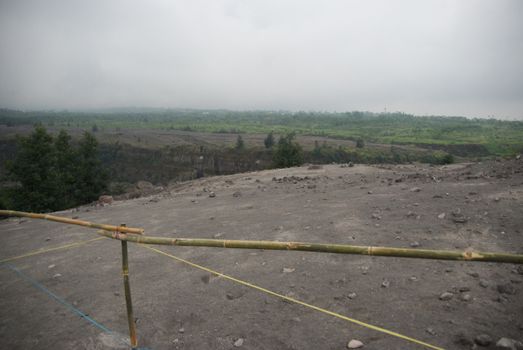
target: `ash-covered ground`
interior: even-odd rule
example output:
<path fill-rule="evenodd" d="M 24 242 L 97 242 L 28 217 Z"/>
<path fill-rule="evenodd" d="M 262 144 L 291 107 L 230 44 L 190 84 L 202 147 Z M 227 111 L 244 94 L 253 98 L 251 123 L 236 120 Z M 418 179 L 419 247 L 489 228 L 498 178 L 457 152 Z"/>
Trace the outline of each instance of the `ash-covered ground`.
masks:
<path fill-rule="evenodd" d="M 523 160 L 459 164 L 437 167 L 418 165 L 379 166 L 318 166 L 273 170 L 209 178 L 181 183 L 153 196 L 114 202 L 107 206 L 91 205 L 55 214 L 101 223 L 124 224 L 145 228 L 146 234 L 156 236 L 317 242 L 430 249 L 523 253 Z M 304 302 L 447 349 L 494 349 L 500 337 L 523 341 L 523 267 L 510 264 L 447 261 L 343 255 L 322 253 L 183 247 L 158 247 L 163 251 Z M 424 349 L 420 345 L 327 315 L 197 269 L 130 242 L 130 279 L 140 346 L 154 349 L 346 349 L 350 340 L 360 340 L 366 349 Z M 0 343 L 4 349 L 99 349 L 126 348 L 118 336 L 128 334 L 121 271 L 120 242 L 102 239 L 79 246 L 57 250 L 4 262 L 0 271 Z M 11 218 L 0 222 L 0 260 L 34 251 L 98 237 L 95 230 L 38 220 Z M 73 309 L 81 311 L 113 333 L 109 334 L 80 316 Z"/>

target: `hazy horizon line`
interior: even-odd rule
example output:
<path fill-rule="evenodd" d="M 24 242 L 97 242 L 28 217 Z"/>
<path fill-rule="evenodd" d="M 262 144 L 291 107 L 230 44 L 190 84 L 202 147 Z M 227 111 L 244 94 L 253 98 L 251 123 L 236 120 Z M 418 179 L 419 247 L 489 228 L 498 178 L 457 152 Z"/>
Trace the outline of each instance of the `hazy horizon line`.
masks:
<path fill-rule="evenodd" d="M 260 112 L 287 113 L 291 114 L 302 113 L 333 114 L 356 113 L 354 112 L 373 114 L 373 115 L 402 114 L 415 117 L 432 117 L 455 118 L 463 118 L 471 120 L 476 119 L 492 119 L 504 121 L 523 121 L 522 119 L 511 116 L 496 116 L 492 115 L 486 116 L 471 116 L 455 114 L 456 115 L 442 114 L 418 114 L 401 111 L 388 111 L 386 110 L 378 112 L 367 110 L 327 110 L 305 109 L 248 109 L 216 108 L 171 107 L 126 106 L 110 107 L 74 108 L 27 108 L 29 109 L 6 107 L 0 106 L 0 110 L 8 110 L 26 113 L 33 113 L 37 112 L 50 113 L 57 113 L 61 112 L 70 113 L 101 113 L 105 114 L 120 113 L 141 113 L 150 112 L 155 113 L 163 111 L 200 111 L 204 112 L 223 111 L 239 113 L 244 112 Z"/>

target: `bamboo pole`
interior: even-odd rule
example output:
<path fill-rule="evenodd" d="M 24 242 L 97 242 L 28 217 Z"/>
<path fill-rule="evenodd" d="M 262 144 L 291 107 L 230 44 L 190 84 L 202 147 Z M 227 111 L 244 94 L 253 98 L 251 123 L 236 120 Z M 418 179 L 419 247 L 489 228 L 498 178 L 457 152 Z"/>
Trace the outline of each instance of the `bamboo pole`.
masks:
<path fill-rule="evenodd" d="M 116 239 L 138 243 L 179 246 L 190 246 L 251 249 L 284 250 L 289 250 L 349 254 L 429 259 L 446 260 L 473 261 L 495 262 L 519 264 L 523 264 L 523 254 L 484 252 L 476 252 L 471 250 L 459 251 L 416 249 L 348 245 L 340 244 L 330 244 L 294 242 L 261 241 L 208 239 L 188 238 L 174 238 L 143 236 L 143 229 L 99 224 L 43 214 L 37 214 L 6 210 L 0 210 L 0 216 L 17 216 L 51 220 L 63 223 L 74 224 L 103 229 L 97 232 L 103 236 Z M 126 232 L 140 234 L 139 236 L 126 234 Z"/>
<path fill-rule="evenodd" d="M 325 244 L 317 243 L 239 240 L 202 239 L 194 238 L 175 238 L 143 236 L 128 235 L 124 233 L 113 233 L 102 230 L 98 230 L 98 234 L 110 238 L 137 243 L 162 245 L 183 246 L 213 247 L 222 248 L 256 249 L 277 250 L 289 250 L 346 254 L 353 254 L 379 256 L 447 260 L 497 262 L 504 263 L 523 264 L 523 254 L 498 253 L 486 252 L 477 252 L 469 250 L 461 251 L 455 251 L 399 248 L 366 246 L 359 246 L 339 244 Z"/>
<path fill-rule="evenodd" d="M 121 240 L 122 256 L 122 271 L 126 304 L 128 323 L 130 338 L 131 349 L 136 349 L 137 347 L 136 325 L 134 320 L 132 304 L 129 275 L 128 254 L 127 241 Z M 120 226 L 125 228 L 125 223 Z"/>
<path fill-rule="evenodd" d="M 82 226 L 110 231 L 119 232 L 124 232 L 134 234 L 143 234 L 144 229 L 140 228 L 135 228 L 101 224 L 94 223 L 86 221 L 73 219 L 69 218 L 56 216 L 45 214 L 31 213 L 18 211 L 6 210 L 0 210 L 0 216 L 5 216 L 26 217 L 31 218 L 48 220 L 62 223 L 79 225 Z"/>

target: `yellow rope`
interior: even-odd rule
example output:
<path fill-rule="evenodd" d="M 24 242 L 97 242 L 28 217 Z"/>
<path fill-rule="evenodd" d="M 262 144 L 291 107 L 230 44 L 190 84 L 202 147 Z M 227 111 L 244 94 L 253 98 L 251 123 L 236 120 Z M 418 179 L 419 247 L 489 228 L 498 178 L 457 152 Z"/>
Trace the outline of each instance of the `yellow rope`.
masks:
<path fill-rule="evenodd" d="M 100 237 L 92 239 L 89 240 L 72 243 L 60 246 L 43 249 L 39 249 L 31 252 L 26 253 L 22 255 L 12 257 L 1 260 L 0 259 L 0 263 L 3 263 L 23 258 L 36 255 L 58 250 L 71 248 L 76 247 L 92 242 L 100 240 L 106 238 L 104 237 Z"/>
<path fill-rule="evenodd" d="M 146 245 L 140 244 L 143 247 L 188 265 L 210 273 L 245 286 L 288 301 L 293 303 L 298 304 L 323 313 L 361 326 L 415 343 L 434 350 L 444 350 L 444 349 L 427 343 L 390 330 L 363 322 L 322 308 L 275 292 L 270 290 L 216 271 L 175 256 L 155 248 L 150 247 Z M 47 252 L 76 247 L 100 240 L 105 239 L 105 236 L 92 239 L 45 249 L 41 249 L 21 255 L 0 260 L 0 263 L 3 263 L 31 256 L 42 254 Z"/>
<path fill-rule="evenodd" d="M 309 308 L 337 318 L 357 324 L 361 326 L 405 340 L 414 343 L 418 344 L 431 349 L 440 350 L 444 350 L 444 349 L 410 337 L 405 335 L 376 326 L 324 309 L 290 297 L 278 293 L 242 280 L 233 277 L 216 271 L 211 269 L 191 262 L 175 256 L 158 249 L 141 244 L 143 247 L 183 263 L 218 276 L 240 284 L 257 290 L 265 293 Z"/>

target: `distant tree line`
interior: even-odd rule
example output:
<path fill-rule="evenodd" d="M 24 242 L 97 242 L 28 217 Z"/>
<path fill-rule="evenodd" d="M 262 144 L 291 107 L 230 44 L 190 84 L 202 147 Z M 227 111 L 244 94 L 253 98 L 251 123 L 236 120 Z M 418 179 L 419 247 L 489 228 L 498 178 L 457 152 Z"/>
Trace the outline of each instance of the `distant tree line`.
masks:
<path fill-rule="evenodd" d="M 454 158 L 451 154 L 441 151 L 430 151 L 414 153 L 391 146 L 390 150 L 375 148 L 366 148 L 364 139 L 360 137 L 355 140 L 355 148 L 348 148 L 340 146 L 337 147 L 329 146 L 325 140 L 321 146 L 317 140 L 312 151 L 305 152 L 299 143 L 295 141 L 296 134 L 293 132 L 281 135 L 277 142 L 274 141 L 274 133 L 271 131 L 264 139 L 265 148 L 272 153 L 272 166 L 276 168 L 282 168 L 302 165 L 305 161 L 313 163 L 345 163 L 349 162 L 366 163 L 407 163 L 417 161 L 432 164 L 449 164 L 454 162 Z M 236 150 L 245 150 L 245 144 L 241 136 L 239 135 L 235 146 Z"/>
<path fill-rule="evenodd" d="M 70 135 L 62 129 L 55 138 L 47 132 L 43 126 L 37 125 L 29 137 L 18 137 L 18 152 L 15 159 L 7 164 L 8 176 L 15 184 L 4 190 L 0 199 L 0 207 L 18 210 L 38 212 L 48 212 L 73 207 L 96 200 L 107 188 L 107 176 L 98 158 L 98 142 L 91 133 L 85 132 L 76 146 L 72 144 Z"/>
<path fill-rule="evenodd" d="M 510 156 L 523 152 L 523 121 L 505 121 L 493 119 L 469 119 L 462 117 L 431 116 L 421 117 L 399 112 L 387 113 L 377 113 L 356 111 L 350 112 L 329 112 L 247 111 L 174 109 L 117 109 L 86 112 L 60 111 L 19 111 L 0 108 L 0 124 L 8 126 L 31 125 L 37 122 L 50 126 L 66 128 L 72 127 L 89 129 L 93 132 L 124 129 L 154 129 L 243 134 L 248 133 L 266 133 L 272 130 L 280 135 L 292 132 L 301 135 L 332 137 L 354 141 L 363 140 L 368 143 L 411 145 L 445 150 L 460 151 L 460 156 L 469 156 L 473 157 L 495 155 Z"/>

